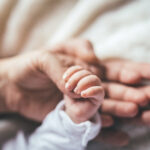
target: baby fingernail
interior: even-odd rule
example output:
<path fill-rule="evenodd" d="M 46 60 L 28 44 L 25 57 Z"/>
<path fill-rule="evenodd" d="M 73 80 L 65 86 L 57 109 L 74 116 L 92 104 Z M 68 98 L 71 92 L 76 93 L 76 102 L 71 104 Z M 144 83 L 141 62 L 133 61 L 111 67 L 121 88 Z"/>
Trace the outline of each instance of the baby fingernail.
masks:
<path fill-rule="evenodd" d="M 67 83 L 66 82 L 65 88 L 69 90 L 70 88 L 71 90 L 71 85 Z"/>
<path fill-rule="evenodd" d="M 63 79 L 65 80 L 67 78 L 67 74 L 65 73 L 64 72 Z"/>
<path fill-rule="evenodd" d="M 74 90 L 74 91 L 76 94 L 80 94 L 80 93 L 76 87 Z"/>
<path fill-rule="evenodd" d="M 84 97 L 88 96 L 87 95 L 86 92 L 81 92 L 81 96 Z"/>

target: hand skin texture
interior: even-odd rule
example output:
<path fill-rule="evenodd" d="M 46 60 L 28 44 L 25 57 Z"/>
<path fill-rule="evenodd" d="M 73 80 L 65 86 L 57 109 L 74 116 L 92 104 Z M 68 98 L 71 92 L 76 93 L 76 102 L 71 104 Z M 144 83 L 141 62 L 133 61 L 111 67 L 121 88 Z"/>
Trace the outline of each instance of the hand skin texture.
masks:
<path fill-rule="evenodd" d="M 101 111 L 103 116 L 102 118 L 104 123 L 103 125 L 105 126 L 112 125 L 114 121 L 110 115 L 114 116 L 123 117 L 135 117 L 138 112 L 139 107 L 143 107 L 147 105 L 149 103 L 150 95 L 150 86 L 136 86 L 140 84 L 143 79 L 145 79 L 149 80 L 150 78 L 150 64 L 146 63 L 138 63 L 127 60 L 113 59 L 106 60 L 104 61 L 100 61 L 95 57 L 93 48 L 92 44 L 88 41 L 87 40 L 75 39 L 77 40 L 72 40 L 68 42 L 58 45 L 53 48 L 53 51 L 58 51 L 56 52 L 72 55 L 77 57 L 83 60 L 88 63 L 96 65 L 100 70 L 101 73 L 102 71 L 102 67 L 105 70 L 100 76 L 102 79 L 103 77 L 102 84 L 104 87 L 106 95 L 105 102 L 104 100 L 101 107 Z M 148 120 L 148 112 L 143 112 L 142 118 L 144 118 L 148 121 L 150 122 L 150 117 Z M 69 48 L 73 48 L 72 52 Z M 84 53 L 81 55 L 82 51 Z"/>
<path fill-rule="evenodd" d="M 105 76 L 105 80 L 102 81 L 103 86 L 104 86 L 107 98 L 101 105 L 102 121 L 104 127 L 108 127 L 112 125 L 114 121 L 110 115 L 114 116 L 125 117 L 132 117 L 136 115 L 138 111 L 138 107 L 144 105 L 148 102 L 150 96 L 149 91 L 149 86 L 142 87 L 135 87 L 129 86 L 140 82 L 141 79 L 150 79 L 149 71 L 150 65 L 148 64 L 141 64 L 128 61 L 115 59 L 116 60 L 108 60 L 99 62 L 94 54 L 92 45 L 89 41 L 85 40 L 78 39 L 76 40 L 72 40 L 58 44 L 46 50 L 28 53 L 11 58 L 3 59 L 0 60 L 0 95 L 1 99 L 0 104 L 0 112 L 17 111 L 27 117 L 38 121 L 42 121 L 47 113 L 56 106 L 58 102 L 62 97 L 62 92 L 60 92 L 64 90 L 59 82 L 65 70 L 72 65 L 81 65 L 87 68 L 95 74 L 99 74 L 99 69 L 101 72 L 101 66 L 99 66 L 100 63 L 103 64 L 106 69 Z M 49 54 L 50 49 L 55 55 L 56 53 L 55 57 L 50 57 Z M 92 65 L 95 64 L 98 70 Z M 55 61 L 58 63 L 54 66 Z M 145 118 L 149 118 L 147 114 Z M 140 98 L 136 95 L 140 95 Z M 55 60 L 53 63 L 53 59 Z"/>
<path fill-rule="evenodd" d="M 147 84 L 148 85 L 143 84 L 143 80 L 145 80 L 148 84 L 148 80 L 150 80 L 150 64 L 146 63 L 140 63 L 128 61 L 128 60 L 113 59 L 111 60 L 105 60 L 103 63 L 106 69 L 106 76 L 107 81 L 104 85 L 105 91 L 108 98 L 106 99 L 111 100 L 112 104 L 113 102 L 116 103 L 111 105 L 109 102 L 110 108 L 109 106 L 108 108 L 108 104 L 104 107 L 102 108 L 102 112 L 107 112 L 108 114 L 108 109 L 110 110 L 109 114 L 110 114 L 121 117 L 125 116 L 132 117 L 136 115 L 138 111 L 138 107 L 144 108 L 144 107 L 149 105 L 150 95 L 150 86 Z M 149 125 L 150 125 L 150 112 L 147 107 L 145 111 L 143 108 L 141 116 L 142 121 Z M 104 101 L 104 103 L 108 103 L 108 102 Z M 123 107 L 124 104 L 124 109 Z M 121 109 L 122 106 L 122 111 Z"/>
<path fill-rule="evenodd" d="M 53 110 L 57 104 L 62 98 L 62 92 L 65 93 L 65 91 L 62 80 L 62 76 L 65 70 L 69 67 L 73 65 L 80 65 L 87 69 L 96 74 L 100 74 L 98 69 L 95 68 L 95 66 L 89 64 L 85 61 L 93 60 L 94 64 L 97 59 L 92 51 L 93 55 L 88 55 L 91 50 L 91 43 L 86 40 L 74 40 L 68 44 L 68 43 L 61 44 L 56 46 L 56 53 L 53 47 L 49 50 L 32 52 L 5 59 L 0 59 L 0 102 L 0 109 L 1 113 L 16 112 L 30 119 L 38 121 L 42 121 L 49 111 Z M 113 123 L 112 117 L 108 115 L 103 115 L 104 125 L 106 127 L 111 126 Z M 84 49 L 84 51 L 79 51 L 75 49 Z M 83 52 L 85 58 L 82 58 L 82 52 Z M 74 51 L 68 51 L 68 49 L 72 50 L 74 47 Z M 85 62 L 81 61 L 84 60 Z M 85 59 L 88 58 L 88 60 Z"/>
<path fill-rule="evenodd" d="M 134 87 L 138 84 L 139 84 L 142 79 L 150 79 L 150 72 L 148 68 L 150 68 L 150 64 L 146 64 L 133 62 L 126 60 L 114 59 L 102 61 L 100 61 L 95 57 L 93 48 L 92 44 L 88 41 L 87 40 L 75 39 L 77 40 L 72 40 L 70 41 L 53 47 L 53 51 L 59 52 L 60 53 L 72 55 L 77 57 L 83 60 L 88 63 L 96 65 L 99 69 L 101 73 L 102 72 L 102 68 L 104 68 L 104 72 L 100 74 L 100 77 L 103 78 L 102 83 L 105 89 L 106 97 L 104 102 L 103 102 L 101 108 L 102 106 L 101 112 L 104 117 L 102 117 L 103 123 L 104 121 L 103 125 L 107 127 L 112 125 L 114 121 L 110 115 L 114 116 L 123 117 L 135 117 L 138 112 L 138 107 L 140 106 L 142 107 L 147 105 L 149 101 L 150 95 L 150 88 L 149 86 L 139 87 Z M 69 48 L 73 48 L 72 52 Z"/>
<path fill-rule="evenodd" d="M 66 72 L 64 73 L 63 78 L 65 82 L 65 87 L 68 91 L 73 93 L 77 95 L 79 97 L 75 99 L 71 97 L 65 96 L 65 110 L 66 112 L 75 123 L 79 123 L 92 119 L 98 110 L 101 104 L 104 99 L 104 90 L 102 86 L 101 87 L 101 82 L 99 78 L 95 75 L 93 74 L 89 71 L 79 66 L 73 66 L 69 68 L 68 68 Z"/>
<path fill-rule="evenodd" d="M 33 119 L 38 121 L 42 121 L 48 112 L 54 109 L 57 104 L 62 98 L 62 93 L 69 94 L 67 95 L 73 96 L 75 95 L 67 91 L 64 86 L 64 81 L 62 80 L 62 76 L 67 67 L 74 64 L 77 65 L 81 63 L 81 61 L 77 59 L 61 55 L 54 54 L 49 51 L 38 51 L 34 52 L 28 53 L 7 59 L 1 60 L 0 64 L 1 68 L 0 73 L 1 79 L 6 81 L 5 88 L 4 87 L 5 98 L 4 105 L 7 107 L 6 112 L 8 111 L 13 112 L 17 112 L 28 118 Z M 90 68 L 83 63 L 85 68 Z"/>

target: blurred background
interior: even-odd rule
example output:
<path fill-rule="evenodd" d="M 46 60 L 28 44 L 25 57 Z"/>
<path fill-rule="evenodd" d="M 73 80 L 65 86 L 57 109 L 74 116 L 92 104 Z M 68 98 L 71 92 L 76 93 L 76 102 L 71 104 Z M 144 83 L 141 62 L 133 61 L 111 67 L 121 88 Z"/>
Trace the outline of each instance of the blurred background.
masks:
<path fill-rule="evenodd" d="M 113 58 L 127 59 L 139 62 L 150 62 L 150 0 L 0 0 L 0 57 L 3 58 L 12 56 L 29 51 L 43 48 L 44 49 L 52 45 L 66 40 L 72 38 L 84 38 L 88 39 L 93 43 L 96 56 L 102 60 Z M 88 145 L 88 150 L 97 150 L 101 149 L 106 150 L 150 150 L 150 131 L 149 126 L 143 123 L 138 116 L 136 118 L 132 119 L 115 117 L 115 122 L 114 126 L 108 128 L 104 128 L 97 138 Z M 1 143 L 14 136 L 18 129 L 24 129 L 28 133 L 35 129 L 39 124 L 16 115 L 2 115 L 0 121 L 0 141 Z M 143 109 L 149 109 L 149 105 L 147 108 L 142 108 Z"/>

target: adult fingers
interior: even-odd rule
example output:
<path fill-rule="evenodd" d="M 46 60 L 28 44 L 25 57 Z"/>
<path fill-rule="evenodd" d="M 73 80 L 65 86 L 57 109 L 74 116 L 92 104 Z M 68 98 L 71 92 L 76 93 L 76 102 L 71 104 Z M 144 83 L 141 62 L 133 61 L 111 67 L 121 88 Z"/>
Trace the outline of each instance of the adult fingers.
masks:
<path fill-rule="evenodd" d="M 61 43 L 51 47 L 50 50 L 54 52 L 60 53 L 73 56 L 81 59 L 86 62 L 94 64 L 99 62 L 94 53 L 93 47 L 92 43 L 88 40 L 82 39 L 72 39 L 72 40 L 65 42 Z"/>
<path fill-rule="evenodd" d="M 150 79 L 150 64 L 146 63 L 141 63 L 133 62 L 126 60 L 112 59 L 114 60 L 110 60 L 104 61 L 104 65 L 106 68 L 106 75 L 107 79 L 112 80 L 119 81 L 123 83 L 132 84 L 138 83 L 141 79 Z"/>
<path fill-rule="evenodd" d="M 119 117 L 133 117 L 137 115 L 138 111 L 138 107 L 135 103 L 129 102 L 118 101 L 110 99 L 105 99 L 102 104 L 101 107 L 101 112 L 104 113 Z"/>
<path fill-rule="evenodd" d="M 103 85 L 105 89 L 106 95 L 110 98 L 117 100 L 121 100 L 135 103 L 141 106 L 143 106 L 147 105 L 148 101 L 148 99 L 147 94 L 140 89 L 131 87 L 124 85 L 116 83 L 103 83 Z"/>
<path fill-rule="evenodd" d="M 142 90 L 141 91 L 145 93 L 149 101 L 150 99 L 150 86 L 144 86 L 138 89 Z"/>
<path fill-rule="evenodd" d="M 142 112 L 141 118 L 143 122 L 147 125 L 150 125 L 150 110 L 146 110 Z"/>
<path fill-rule="evenodd" d="M 140 74 L 143 79 L 150 79 L 150 63 L 134 63 L 133 65 L 133 69 L 134 68 L 138 71 L 139 71 Z"/>
<path fill-rule="evenodd" d="M 114 60 L 110 60 L 103 62 L 104 67 L 105 65 L 106 71 L 106 77 L 108 80 L 119 81 L 123 83 L 132 84 L 139 82 L 141 79 L 141 75 L 139 71 L 135 69 L 138 68 L 134 66 L 132 62 L 128 61 L 121 60 L 117 59 Z"/>

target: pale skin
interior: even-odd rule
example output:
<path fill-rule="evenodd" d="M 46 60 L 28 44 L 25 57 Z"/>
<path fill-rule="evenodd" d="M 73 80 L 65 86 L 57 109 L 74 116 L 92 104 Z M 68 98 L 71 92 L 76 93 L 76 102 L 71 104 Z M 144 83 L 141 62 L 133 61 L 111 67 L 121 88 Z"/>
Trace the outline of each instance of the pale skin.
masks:
<path fill-rule="evenodd" d="M 1 68 L 0 73 L 2 81 L 7 81 L 1 89 L 1 93 L 3 93 L 1 101 L 1 112 L 17 112 L 26 117 L 38 121 L 42 121 L 49 112 L 53 110 L 58 103 L 62 98 L 62 93 L 64 93 L 71 97 L 75 97 L 75 94 L 66 90 L 64 84 L 66 83 L 62 79 L 62 75 L 69 66 L 76 65 L 81 65 L 85 68 L 93 71 L 94 66 L 88 65 L 77 58 L 76 59 L 71 57 L 65 56 L 62 54 L 56 54 L 49 51 L 39 51 L 35 52 L 28 53 L 7 59 L 3 59 L 0 63 Z"/>
<path fill-rule="evenodd" d="M 150 86 L 137 87 L 133 87 L 129 85 L 135 85 L 143 79 L 150 79 L 149 68 L 150 68 L 150 64 L 146 64 L 137 63 L 126 60 L 112 59 L 99 62 L 94 54 L 93 50 L 92 45 L 89 41 L 85 40 L 78 39 L 61 43 L 57 45 L 42 52 L 42 51 L 33 52 L 6 59 L 0 59 L 0 112 L 17 112 L 22 115 L 33 120 L 39 121 L 41 122 L 45 117 L 47 113 L 54 109 L 57 104 L 62 98 L 62 92 L 65 92 L 65 86 L 61 87 L 58 81 L 63 81 L 62 76 L 66 69 L 72 65 L 80 65 L 85 67 L 85 69 L 91 70 L 97 74 L 102 71 L 99 64 L 103 64 L 106 69 L 105 76 L 105 80 L 102 80 L 102 86 L 104 87 L 107 98 L 102 102 L 100 112 L 101 110 L 101 115 L 103 128 L 113 126 L 114 121 L 112 116 L 121 117 L 132 118 L 138 113 L 138 109 L 142 106 L 143 102 L 146 104 L 150 98 Z M 145 124 L 150 124 L 150 113 L 148 109 L 147 111 L 143 111 L 140 121 L 144 120 Z M 53 50 L 53 54 L 63 54 L 64 56 L 53 57 L 56 62 L 58 66 L 56 67 L 49 57 L 49 51 Z M 114 136 L 110 137 L 109 133 L 104 135 L 100 133 L 100 140 L 108 142 L 109 141 L 114 140 Z M 46 72 L 50 68 L 50 62 L 52 62 L 51 66 L 58 70 L 56 74 L 54 71 Z M 127 136 L 125 138 L 122 142 L 124 146 L 127 142 Z M 141 98 L 137 98 L 137 94 L 142 95 Z M 94 67 L 93 69 L 93 64 L 96 65 L 97 69 Z M 8 94 L 10 91 L 10 95 L 8 98 Z M 136 80 L 134 74 L 136 74 Z M 116 132 L 112 133 L 115 134 Z"/>
<path fill-rule="evenodd" d="M 21 92 L 21 99 L 25 99 L 29 98 L 24 105 L 22 104 L 20 108 L 22 108 L 20 113 L 27 117 L 38 121 L 42 121 L 46 114 L 51 109 L 46 106 L 51 105 L 53 109 L 54 107 L 59 101 L 62 95 L 59 89 L 53 84 L 54 78 L 52 83 L 52 77 L 57 75 L 53 71 L 47 75 L 47 71 L 49 67 L 50 61 L 48 52 L 38 52 L 36 53 L 32 52 L 29 54 L 24 54 L 16 57 L 5 59 L 1 59 L 0 64 L 1 69 L 0 74 L 1 81 L 5 79 L 6 81 L 9 74 L 13 74 L 13 80 L 9 77 L 9 84 L 14 87 L 9 91 L 13 91 L 14 95 L 18 95 L 18 100 Z M 128 61 L 119 60 L 113 59 L 115 60 L 107 60 L 102 62 L 106 69 L 106 77 L 107 82 L 101 82 L 104 86 L 106 94 L 109 97 L 102 104 L 101 109 L 103 122 L 103 126 L 107 127 L 113 125 L 113 120 L 110 115 L 122 117 L 132 117 L 136 115 L 138 111 L 138 105 L 147 102 L 149 98 L 149 85 L 142 88 L 130 87 L 124 84 L 125 83 L 132 84 L 138 82 L 143 78 L 146 79 L 150 79 L 149 71 L 150 65 L 146 64 L 135 63 Z M 89 41 L 85 40 L 71 40 L 57 45 L 50 49 L 57 53 L 64 53 L 66 62 L 70 67 L 70 64 L 74 65 L 75 62 L 82 62 L 75 59 L 75 58 L 79 58 L 80 60 L 84 60 L 83 64 L 89 67 L 84 62 L 88 63 L 99 64 L 94 54 L 93 50 L 92 45 Z M 1 101 L 1 111 L 9 110 L 11 113 L 17 105 L 18 101 L 12 99 L 10 104 L 5 105 L 5 102 Z M 50 87 L 45 84 L 40 84 L 40 86 L 36 86 L 32 87 L 34 91 L 41 90 L 41 92 L 38 91 L 37 97 L 35 92 L 29 92 L 30 86 L 35 84 L 34 79 L 36 79 L 37 83 L 49 83 Z M 22 88 L 18 87 L 14 79 L 19 83 L 27 83 L 23 86 L 25 86 L 26 91 L 22 91 Z M 50 96 L 52 98 L 53 93 L 57 93 L 56 101 L 49 101 L 47 100 Z M 6 97 L 3 91 L 6 91 L 2 86 L 1 91 L 2 95 L 2 99 Z M 132 95 L 129 94 L 127 99 L 122 91 L 129 93 L 132 93 Z M 147 112 L 144 117 L 148 121 L 150 117 Z M 39 98 L 43 100 L 41 101 L 39 100 L 35 101 L 41 94 L 45 97 Z M 69 57 L 74 56 L 73 62 L 70 63 Z M 41 70 L 41 66 L 46 66 L 42 70 L 42 75 L 39 71 L 39 67 Z M 137 94 L 143 95 L 141 99 L 137 99 Z M 62 74 L 59 75 L 60 78 L 65 71 L 60 66 L 60 70 L 62 69 Z M 135 81 L 135 76 L 130 74 L 136 74 L 138 69 L 138 73 Z M 117 94 L 115 89 L 117 86 L 118 92 Z M 56 78 L 55 80 L 55 84 L 58 85 Z M 114 82 L 119 81 L 120 83 L 115 83 L 114 89 Z M 41 104 L 44 109 L 40 110 Z M 45 89 L 45 93 L 44 95 L 42 89 Z M 37 110 L 33 112 L 33 108 Z M 15 98 L 13 95 L 10 97 Z M 58 61 L 61 58 L 57 58 Z M 118 78 L 118 74 L 121 76 Z M 18 70 L 20 72 L 18 75 Z M 130 78 L 125 78 L 128 76 Z M 126 81 L 123 79 L 128 79 Z M 12 106 L 11 102 L 14 104 Z M 5 83 L 4 87 L 6 87 Z M 11 109 L 9 108 L 11 105 Z M 28 111 L 25 110 L 28 109 Z"/>
<path fill-rule="evenodd" d="M 65 81 L 65 88 L 70 92 L 74 93 L 78 98 L 74 99 L 70 97 L 66 96 L 65 97 L 65 104 L 66 108 L 65 110 L 66 112 L 75 123 L 80 123 L 88 120 L 93 118 L 94 114 L 96 114 L 97 111 L 102 103 L 104 99 L 104 90 L 102 86 L 101 87 L 101 82 L 99 78 L 95 75 L 94 75 L 89 71 L 79 66 L 72 66 L 65 72 L 63 76 L 63 80 Z"/>
<path fill-rule="evenodd" d="M 83 60 L 88 63 L 96 65 L 101 71 L 101 67 L 99 67 L 99 64 L 103 64 L 106 68 L 108 73 L 109 69 L 112 73 L 113 67 L 115 67 L 115 64 L 114 64 L 111 69 L 111 63 L 107 65 L 107 61 L 105 62 L 100 62 L 96 57 L 94 53 L 92 43 L 87 40 L 75 39 L 77 40 L 72 40 L 68 42 L 60 43 L 61 44 L 53 47 L 53 51 L 69 55 L 75 56 Z M 110 101 L 104 101 L 102 104 L 102 108 L 101 112 L 102 112 L 103 125 L 104 127 L 108 127 L 112 125 L 114 121 L 110 115 L 125 117 L 132 117 L 136 115 L 138 111 L 138 107 L 136 103 L 128 101 L 122 101 L 123 96 L 124 97 L 122 93 L 120 92 L 121 93 L 120 98 L 121 101 L 114 99 L 114 97 L 109 96 L 109 100 L 112 100 Z M 111 84 L 111 82 L 107 82 L 107 83 L 103 84 L 106 92 L 107 94 L 110 90 L 105 86 L 109 87 Z M 110 72 L 109 77 L 107 73 L 106 75 L 106 79 L 111 80 L 110 77 L 111 77 L 111 73 Z M 118 88 L 123 85 L 117 84 L 118 86 Z M 129 108 L 129 110 L 125 109 L 128 108 Z M 117 71 L 121 71 L 121 68 L 120 70 Z M 125 88 L 128 89 L 128 87 Z M 123 106 L 126 105 L 126 107 Z M 82 52 L 81 50 L 82 48 Z M 70 50 L 71 49 L 73 50 Z"/>
<path fill-rule="evenodd" d="M 143 80 L 147 80 L 146 83 L 150 80 L 150 64 L 146 63 L 139 63 L 126 60 L 114 59 L 110 60 L 106 60 L 103 64 L 106 66 L 107 74 L 106 72 L 106 77 L 110 82 L 105 83 L 105 88 L 106 94 L 109 96 L 108 100 L 112 100 L 116 105 L 117 111 L 116 109 L 115 114 L 128 116 L 136 114 L 136 111 L 138 111 L 138 107 L 143 107 L 148 105 L 149 104 L 150 96 L 150 86 L 148 85 L 141 85 L 142 81 Z M 146 110 L 142 112 L 141 118 L 146 124 L 150 124 L 150 115 L 149 110 Z M 121 107 L 123 107 L 123 105 L 127 105 L 130 109 L 129 113 L 125 113 L 125 112 L 123 108 L 121 112 Z M 121 83 L 113 83 L 116 82 L 116 81 Z M 108 108 L 108 105 L 105 107 Z M 129 103 L 130 103 L 130 107 L 129 107 Z M 112 112 L 111 110 L 110 115 Z M 106 111 L 109 109 L 105 110 Z"/>
<path fill-rule="evenodd" d="M 150 86 L 135 87 L 134 85 L 136 85 L 140 83 L 142 79 L 146 79 L 149 80 L 150 78 L 150 64 L 146 63 L 140 63 L 134 62 L 127 60 L 115 59 L 111 59 L 99 62 L 95 56 L 93 52 L 93 48 L 91 43 L 89 41 L 85 40 L 80 40 L 76 39 L 78 40 L 73 40 L 68 43 L 68 45 L 62 45 L 64 44 L 57 45 L 56 51 L 62 52 L 63 50 L 63 53 L 71 55 L 75 55 L 80 58 L 86 62 L 96 64 L 102 64 L 105 68 L 106 69 L 105 76 L 105 80 L 108 82 L 102 82 L 103 85 L 106 93 L 107 97 L 103 103 L 101 108 L 103 123 L 104 126 L 107 127 L 113 124 L 113 120 L 110 115 L 121 117 L 134 117 L 138 112 L 139 106 L 141 107 L 145 106 L 149 103 L 150 95 Z M 147 121 L 145 122 L 150 122 L 150 116 L 148 111 L 144 111 L 142 116 L 143 120 Z M 86 46 L 84 46 L 83 50 L 83 54 L 80 53 L 82 53 L 80 45 L 84 45 L 83 43 L 86 43 Z M 72 44 L 73 48 L 78 47 L 76 50 L 71 51 L 69 48 Z"/>
<path fill-rule="evenodd" d="M 91 45 L 89 41 L 85 40 L 74 40 L 69 42 L 58 45 L 50 50 L 56 53 L 62 54 L 66 55 L 62 57 L 59 56 L 55 59 L 58 65 L 56 66 L 54 61 L 51 61 L 50 56 L 49 50 L 33 52 L 6 59 L 1 59 L 0 64 L 0 69 L 1 67 L 0 74 L 1 82 L 5 80 L 9 81 L 1 87 L 1 91 L 0 96 L 2 92 L 3 94 L 1 99 L 0 112 L 17 112 L 22 115 L 28 118 L 41 122 L 44 118 L 48 112 L 55 108 L 57 104 L 62 98 L 62 94 L 61 90 L 64 90 L 64 88 L 58 89 L 57 86 L 60 87 L 60 83 L 58 82 L 62 76 L 67 67 L 71 65 L 78 64 L 95 72 L 97 72 L 95 68 L 91 65 L 87 65 L 87 62 L 94 60 L 93 62 L 97 61 L 96 57 L 91 49 Z M 106 114 L 102 114 L 103 124 L 106 127 L 110 126 L 114 123 L 112 117 Z M 53 71 L 48 73 L 47 70 L 51 70 L 51 65 L 57 70 L 57 74 Z M 13 74 L 13 78 L 9 75 Z M 72 55 L 72 51 L 70 49 L 74 52 Z M 73 60 L 72 58 L 73 55 Z M 83 61 L 80 60 L 85 60 Z M 55 78 L 52 77 L 57 77 Z"/>

